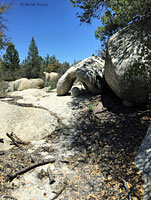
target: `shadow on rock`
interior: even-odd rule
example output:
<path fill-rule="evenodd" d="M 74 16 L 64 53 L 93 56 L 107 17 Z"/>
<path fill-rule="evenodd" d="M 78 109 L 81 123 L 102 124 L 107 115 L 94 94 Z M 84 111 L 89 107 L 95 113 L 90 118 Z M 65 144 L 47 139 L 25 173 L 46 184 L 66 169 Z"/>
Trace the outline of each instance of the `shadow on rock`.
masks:
<path fill-rule="evenodd" d="M 151 153 L 150 155 L 151 151 L 151 124 L 149 127 L 146 135 L 139 150 L 135 160 L 136 165 L 139 169 L 144 178 L 145 184 L 145 191 L 144 200 L 148 200 L 151 199 Z"/>

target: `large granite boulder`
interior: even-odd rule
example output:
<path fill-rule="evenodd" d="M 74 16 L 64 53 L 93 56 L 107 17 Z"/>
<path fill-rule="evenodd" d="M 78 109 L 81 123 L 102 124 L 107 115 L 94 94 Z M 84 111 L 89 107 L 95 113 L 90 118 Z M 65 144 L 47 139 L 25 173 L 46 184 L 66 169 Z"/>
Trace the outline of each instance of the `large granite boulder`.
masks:
<path fill-rule="evenodd" d="M 151 88 L 151 22 L 150 17 L 147 21 L 136 22 L 131 24 L 116 33 L 109 39 L 107 47 L 107 54 L 105 66 L 105 79 L 108 84 L 113 91 L 122 99 L 135 103 L 142 103 L 147 101 Z"/>
<path fill-rule="evenodd" d="M 104 70 L 104 61 L 101 57 L 93 56 L 91 57 L 90 57 L 69 68 L 65 73 L 59 80 L 57 84 L 57 94 L 60 95 L 66 95 L 72 87 L 75 80 L 77 79 L 82 82 L 85 87 L 92 93 L 99 94 L 97 93 L 101 93 L 102 89 Z"/>
<path fill-rule="evenodd" d="M 9 83 L 9 88 L 8 86 L 7 92 L 20 91 L 31 88 L 38 88 L 36 89 L 43 88 L 44 86 L 44 81 L 41 79 L 40 78 L 34 79 L 20 78 L 22 79 L 19 79 Z"/>
<path fill-rule="evenodd" d="M 143 140 L 138 152 L 135 158 L 135 163 L 139 171 L 143 177 L 144 181 L 144 187 L 145 191 L 144 195 L 143 200 L 150 200 L 151 198 L 151 124 L 148 129 L 147 133 L 144 139 Z"/>

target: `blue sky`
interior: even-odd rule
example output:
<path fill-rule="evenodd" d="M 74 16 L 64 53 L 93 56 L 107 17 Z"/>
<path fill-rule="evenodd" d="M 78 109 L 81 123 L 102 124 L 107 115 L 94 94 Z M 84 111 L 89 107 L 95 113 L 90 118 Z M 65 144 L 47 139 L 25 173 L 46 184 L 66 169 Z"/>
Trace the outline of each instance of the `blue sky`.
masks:
<path fill-rule="evenodd" d="M 95 39 L 94 32 L 100 24 L 100 20 L 93 20 L 91 25 L 85 24 L 80 25 L 80 21 L 76 16 L 77 8 L 73 8 L 71 3 L 67 0 L 14 0 L 13 9 L 3 16 L 9 20 L 7 24 L 8 30 L 7 35 L 11 37 L 13 42 L 18 50 L 21 61 L 27 56 L 30 42 L 33 36 L 35 40 L 39 51 L 39 55 L 43 57 L 47 54 L 52 55 L 54 54 L 59 61 L 62 62 L 67 61 L 71 63 L 75 60 L 81 60 L 90 56 L 98 50 L 101 45 L 99 40 Z"/>

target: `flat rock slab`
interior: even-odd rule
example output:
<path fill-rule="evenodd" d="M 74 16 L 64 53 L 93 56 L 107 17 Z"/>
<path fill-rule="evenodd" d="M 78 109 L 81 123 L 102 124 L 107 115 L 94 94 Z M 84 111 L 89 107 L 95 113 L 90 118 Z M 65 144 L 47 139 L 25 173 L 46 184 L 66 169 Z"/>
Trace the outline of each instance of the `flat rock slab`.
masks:
<path fill-rule="evenodd" d="M 145 185 L 145 191 L 144 200 L 150 200 L 151 198 L 151 124 L 148 129 L 147 134 L 144 139 L 137 155 L 135 161 L 135 163 L 141 173 L 144 178 L 144 183 L 145 181 L 144 187 Z"/>
<path fill-rule="evenodd" d="M 52 200 L 64 187 L 64 182 L 67 181 L 67 185 L 56 199 L 70 200 L 85 199 L 85 200 L 98 199 L 127 199 L 128 194 L 118 177 L 124 178 L 127 183 L 133 183 L 132 179 L 138 179 L 137 186 L 140 186 L 140 181 L 139 174 L 133 175 L 135 167 L 131 165 L 132 161 L 129 156 L 132 152 L 134 144 L 141 135 L 146 135 L 139 128 L 139 122 L 135 115 L 127 114 L 127 108 L 124 112 L 122 105 L 122 109 L 119 113 L 119 105 L 115 108 L 112 104 L 115 99 L 106 97 L 106 103 L 114 110 L 108 111 L 104 105 L 101 97 L 93 98 L 87 96 L 83 96 L 76 98 L 69 96 L 58 97 L 55 91 L 47 92 L 44 90 L 37 90 L 29 89 L 21 92 L 13 92 L 12 95 L 13 100 L 0 101 L 0 106 L 3 119 L 7 118 L 13 120 L 13 112 L 19 123 L 26 125 L 29 134 L 31 124 L 35 131 L 33 134 L 39 134 L 47 129 L 46 137 L 42 138 L 40 135 L 39 139 L 31 138 L 31 144 L 23 146 L 23 150 L 15 147 L 5 153 L 1 152 L 0 178 L 0 188 L 3 193 L 0 197 L 0 199 L 35 200 Z M 14 178 L 12 182 L 2 182 L 1 180 L 5 180 L 6 175 L 12 174 L 25 167 L 28 167 L 35 162 L 42 159 L 49 159 L 53 158 L 56 162 L 38 167 Z M 50 116 L 54 116 L 59 121 L 64 123 L 57 123 L 55 130 L 51 133 L 48 122 Z M 55 183 L 51 184 L 47 172 L 49 167 L 54 176 Z M 9 111 L 4 115 L 6 108 L 2 109 L 5 105 L 9 106 Z M 136 190 L 135 184 L 132 186 L 140 196 L 140 187 Z M 24 118 L 27 114 L 26 120 L 30 119 L 28 123 L 24 124 Z M 23 132 L 21 139 L 26 140 Z M 130 138 L 134 129 L 134 136 Z M 128 173 L 130 180 L 126 179 Z M 20 126 L 16 123 L 14 127 Z M 32 114 L 32 124 L 30 117 Z M 7 194 L 11 196 L 6 198 Z M 47 113 L 49 117 L 47 121 Z M 123 121 L 120 119 L 128 119 Z M 36 120 L 40 123 L 35 123 Z M 49 125 L 52 125 L 51 120 Z M 18 136 L 15 130 L 14 133 Z"/>
<path fill-rule="evenodd" d="M 47 95 L 46 91 L 45 91 L 41 89 L 28 89 L 21 91 L 17 91 L 9 93 L 10 96 L 21 97 L 21 99 L 16 102 L 21 103 L 26 103 L 30 104 L 28 103 L 32 104 L 36 102 L 37 100 L 46 95 Z"/>
<path fill-rule="evenodd" d="M 77 113 L 77 110 L 75 110 L 74 99 L 75 98 L 69 95 L 63 96 L 57 96 L 56 90 L 54 90 L 50 92 L 45 92 L 44 90 L 36 89 L 26 89 L 28 90 L 13 92 L 12 91 L 11 96 L 15 96 L 22 97 L 22 98 L 17 100 L 17 103 L 28 104 L 32 104 L 35 106 L 43 107 L 43 108 L 48 110 L 53 113 L 59 118 L 60 118 L 63 123 L 69 126 L 73 126 L 76 119 L 75 120 L 74 114 Z M 78 101 L 80 105 L 81 99 L 79 98 L 75 100 Z"/>
<path fill-rule="evenodd" d="M 0 111 L 1 115 L 0 120 L 0 138 L 4 138 L 4 143 L 1 143 L 0 147 L 0 151 L 11 147 L 10 144 L 10 140 L 6 135 L 6 133 L 10 133 L 12 132 L 18 137 L 22 140 L 25 141 L 29 142 L 33 140 L 39 140 L 43 138 L 45 136 L 52 133 L 57 125 L 57 121 L 56 117 L 52 116 L 48 111 L 38 108 L 23 107 L 15 105 L 11 105 L 7 103 L 0 101 Z"/>

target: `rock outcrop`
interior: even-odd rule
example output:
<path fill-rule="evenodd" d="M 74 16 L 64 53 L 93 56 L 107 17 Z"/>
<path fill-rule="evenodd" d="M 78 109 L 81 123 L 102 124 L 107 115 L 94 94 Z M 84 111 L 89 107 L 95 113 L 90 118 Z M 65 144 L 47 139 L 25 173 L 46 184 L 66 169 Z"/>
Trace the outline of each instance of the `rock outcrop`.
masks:
<path fill-rule="evenodd" d="M 73 87 L 71 90 L 71 95 L 74 97 L 78 97 L 80 94 L 80 89 L 77 87 Z"/>
<path fill-rule="evenodd" d="M 138 152 L 135 158 L 135 163 L 140 172 L 144 179 L 144 185 L 145 191 L 144 198 L 142 199 L 147 200 L 151 199 L 151 167 L 151 124 L 148 129 L 147 133 L 144 139 L 143 140 Z"/>
<path fill-rule="evenodd" d="M 56 72 L 47 73 L 49 72 L 43 72 L 45 76 L 45 80 L 48 82 L 49 81 L 57 81 L 59 78 L 59 74 Z"/>
<path fill-rule="evenodd" d="M 140 22 L 133 23 L 116 33 L 110 38 L 107 47 L 107 54 L 105 66 L 105 79 L 108 84 L 113 91 L 122 99 L 126 100 L 133 103 L 142 103 L 147 101 L 151 88 L 151 21 L 150 19 Z"/>
<path fill-rule="evenodd" d="M 40 78 L 34 79 L 20 78 L 22 79 L 19 79 L 9 83 L 9 88 L 8 86 L 7 92 L 20 91 L 31 88 L 38 88 L 36 89 L 43 88 L 44 86 L 44 81 L 41 79 Z"/>
<path fill-rule="evenodd" d="M 90 57 L 69 68 L 65 73 L 59 80 L 57 86 L 57 94 L 60 95 L 66 95 L 70 90 L 75 80 L 77 79 L 82 82 L 85 87 L 92 93 L 96 94 L 101 93 L 102 89 L 103 80 L 104 70 L 104 61 L 101 57 L 97 57 L 93 56 L 91 57 Z"/>
<path fill-rule="evenodd" d="M 38 108 L 30 107 L 24 107 L 24 104 L 21 105 L 23 106 L 11 105 L 5 102 L 0 101 L 0 111 L 1 115 L 0 122 L 0 130 L 1 128 L 0 138 L 4 138 L 4 143 L 0 145 L 0 150 L 10 148 L 10 141 L 8 137 L 7 139 L 6 133 L 11 133 L 11 132 L 15 133 L 18 137 L 24 141 L 28 141 L 26 142 L 37 140 L 37 141 L 41 139 L 45 136 L 52 133 L 56 127 L 57 123 L 57 121 L 56 117 L 52 116 L 48 111 Z"/>

